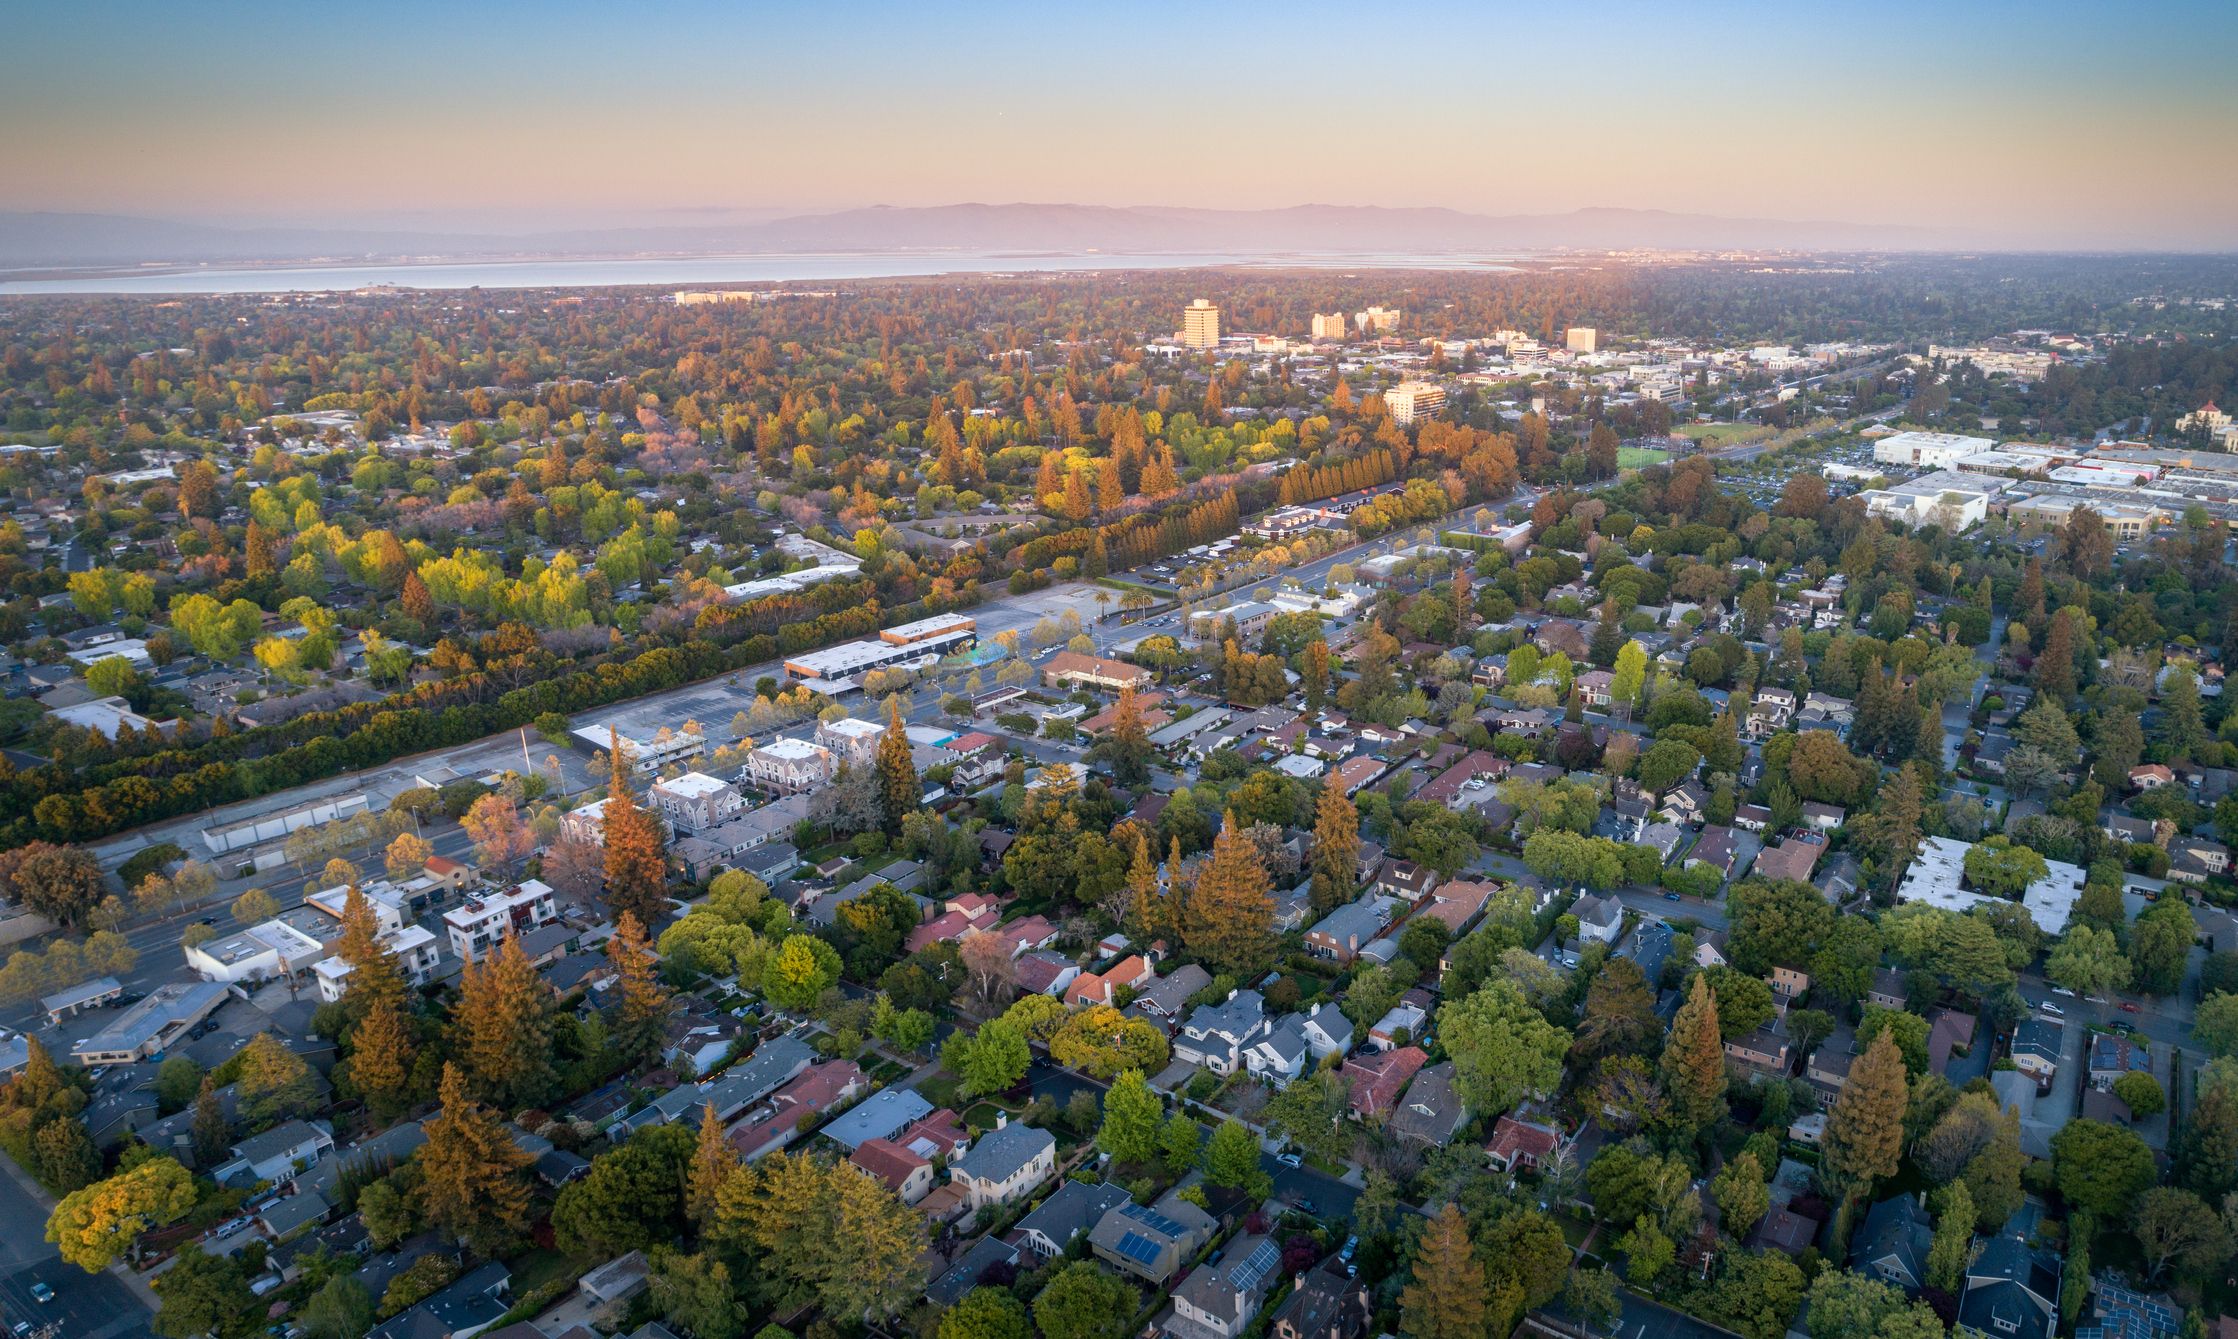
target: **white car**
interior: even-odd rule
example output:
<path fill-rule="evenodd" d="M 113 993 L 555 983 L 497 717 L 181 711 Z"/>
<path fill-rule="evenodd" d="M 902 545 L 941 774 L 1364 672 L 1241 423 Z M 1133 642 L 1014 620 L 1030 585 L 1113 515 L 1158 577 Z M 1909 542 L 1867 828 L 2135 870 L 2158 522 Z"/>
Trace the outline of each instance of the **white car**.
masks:
<path fill-rule="evenodd" d="M 2048 1001 L 2042 1001 L 2037 1007 L 2044 1013 L 2054 1017 L 2063 1017 L 2064 1011 L 2058 1006 Z"/>
<path fill-rule="evenodd" d="M 1278 1155 L 1275 1160 L 1281 1165 L 1295 1169 L 1302 1167 L 1302 1158 L 1300 1154 L 1292 1152 Z"/>

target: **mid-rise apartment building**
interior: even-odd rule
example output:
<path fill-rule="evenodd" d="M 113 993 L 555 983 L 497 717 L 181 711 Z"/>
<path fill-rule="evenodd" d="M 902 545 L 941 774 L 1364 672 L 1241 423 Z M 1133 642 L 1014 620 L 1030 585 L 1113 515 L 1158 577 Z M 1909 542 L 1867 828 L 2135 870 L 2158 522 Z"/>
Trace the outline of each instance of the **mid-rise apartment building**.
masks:
<path fill-rule="evenodd" d="M 1220 308 L 1208 300 L 1200 298 L 1195 300 L 1184 310 L 1180 341 L 1184 345 L 1191 348 L 1207 349 L 1217 347 L 1220 341 Z"/>
<path fill-rule="evenodd" d="M 496 949 L 508 934 L 520 934 L 558 919 L 553 889 L 539 880 L 531 879 L 503 892 L 468 898 L 462 906 L 445 912 L 443 918 L 454 954 L 464 962 L 478 961 Z"/>

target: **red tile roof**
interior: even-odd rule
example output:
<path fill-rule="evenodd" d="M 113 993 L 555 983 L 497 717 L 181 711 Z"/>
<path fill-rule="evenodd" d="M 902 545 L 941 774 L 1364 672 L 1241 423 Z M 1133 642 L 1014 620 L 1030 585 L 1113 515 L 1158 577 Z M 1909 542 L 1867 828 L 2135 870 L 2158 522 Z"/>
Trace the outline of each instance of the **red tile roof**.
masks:
<path fill-rule="evenodd" d="M 1428 1060 L 1422 1048 L 1410 1045 L 1389 1051 L 1345 1061 L 1341 1071 L 1350 1086 L 1350 1106 L 1354 1113 L 1364 1117 L 1388 1114 L 1406 1084 Z"/>

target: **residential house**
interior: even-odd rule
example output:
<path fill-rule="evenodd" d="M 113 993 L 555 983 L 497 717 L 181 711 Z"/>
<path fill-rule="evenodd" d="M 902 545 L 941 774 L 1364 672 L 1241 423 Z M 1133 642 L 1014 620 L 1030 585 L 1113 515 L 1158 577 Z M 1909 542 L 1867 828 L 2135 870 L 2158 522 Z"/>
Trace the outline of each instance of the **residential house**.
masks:
<path fill-rule="evenodd" d="M 1154 978 L 1139 989 L 1134 1000 L 1125 1010 L 1128 1016 L 1149 1019 L 1170 1033 L 1186 1010 L 1190 999 L 1211 984 L 1210 974 L 1202 967 L 1192 962 L 1163 977 Z"/>
<path fill-rule="evenodd" d="M 2016 1026 L 2011 1045 L 2011 1056 L 2016 1070 L 2034 1081 L 2040 1089 L 2048 1086 L 2057 1073 L 2065 1029 L 2057 1022 L 2037 1016 L 2023 1018 Z"/>
<path fill-rule="evenodd" d="M 1274 1339 L 1363 1339 L 1373 1312 L 1367 1288 L 1355 1278 L 1347 1276 L 1333 1257 L 1298 1278 L 1290 1294 L 1273 1314 L 1270 1332 Z"/>
<path fill-rule="evenodd" d="M 1711 824 L 1704 827 L 1699 838 L 1684 858 L 1683 865 L 1688 868 L 1705 865 L 1715 868 L 1727 878 L 1733 877 L 1738 856 L 1735 835 L 1731 829 L 1723 825 Z"/>
<path fill-rule="evenodd" d="M 1245 1330 L 1273 1287 L 1282 1281 L 1281 1252 L 1268 1236 L 1245 1233 L 1231 1240 L 1217 1262 L 1191 1272 L 1175 1289 L 1167 1312 L 1153 1326 L 1172 1339 L 1235 1339 Z"/>
<path fill-rule="evenodd" d="M 1362 948 L 1379 936 L 1390 923 L 1391 911 L 1400 904 L 1393 897 L 1368 894 L 1355 901 L 1334 909 L 1307 931 L 1304 942 L 1308 952 L 1347 966 L 1356 960 Z"/>
<path fill-rule="evenodd" d="M 1674 821 L 1693 828 L 1702 823 L 1706 815 L 1710 797 L 1708 792 L 1699 782 L 1690 780 L 1670 790 L 1661 800 L 1661 812 Z"/>
<path fill-rule="evenodd" d="M 1791 1062 L 1791 1046 L 1782 1020 L 1776 1017 L 1772 1021 L 1745 1036 L 1729 1039 L 1724 1042 L 1725 1053 L 1732 1062 L 1768 1075 L 1783 1076 L 1788 1072 Z"/>
<path fill-rule="evenodd" d="M 726 1134 L 727 1143 L 748 1163 L 795 1142 L 829 1109 L 852 1098 L 868 1084 L 868 1078 L 854 1061 L 835 1060 L 811 1066 L 736 1123 Z"/>
<path fill-rule="evenodd" d="M 1930 1016 L 1930 1030 L 1928 1040 L 1930 1068 L 1934 1074 L 1947 1076 L 1952 1059 L 1969 1054 L 1975 1036 L 1977 1021 L 1974 1015 L 1949 1008 L 1938 1008 Z"/>
<path fill-rule="evenodd" d="M 1412 1078 L 1427 1062 L 1427 1055 L 1420 1047 L 1409 1045 L 1388 1051 L 1346 1060 L 1339 1071 L 1350 1088 L 1349 1109 L 1357 1120 L 1381 1120 L 1391 1113 L 1401 1092 Z"/>
<path fill-rule="evenodd" d="M 1827 837 L 1815 831 L 1795 834 L 1764 850 L 1757 857 L 1753 869 L 1758 877 L 1776 881 L 1810 882 L 1816 864 L 1827 848 Z"/>
<path fill-rule="evenodd" d="M 1905 1194 L 1873 1204 L 1858 1229 L 1850 1253 L 1850 1268 L 1855 1272 L 1878 1279 L 1915 1296 L 1926 1286 L 1926 1264 L 1935 1229 L 1917 1194 Z"/>
<path fill-rule="evenodd" d="M 906 1204 L 915 1205 L 934 1187 L 934 1167 L 930 1159 L 891 1140 L 873 1137 L 854 1148 L 849 1160 L 882 1181 Z"/>
<path fill-rule="evenodd" d="M 506 1300 L 512 1278 L 505 1264 L 492 1261 L 474 1269 L 425 1300 L 369 1331 L 369 1339 L 472 1339 L 495 1326 L 511 1308 Z"/>
<path fill-rule="evenodd" d="M 1573 903 L 1570 912 L 1577 919 L 1579 926 L 1578 934 L 1581 941 L 1613 944 L 1619 936 L 1623 921 L 1623 905 L 1614 895 L 1602 894 L 1582 896 Z"/>
<path fill-rule="evenodd" d="M 1455 1064 L 1450 1060 L 1422 1068 L 1408 1087 L 1400 1105 L 1392 1114 L 1389 1129 L 1397 1138 L 1427 1147 L 1445 1147 L 1468 1120 L 1468 1111 L 1455 1086 Z"/>
<path fill-rule="evenodd" d="M 1798 704 L 1796 694 L 1787 689 L 1772 687 L 1758 690 L 1745 718 L 1744 731 L 1749 738 L 1762 739 L 1787 728 L 1794 717 Z"/>
<path fill-rule="evenodd" d="M 298 1174 L 318 1162 L 321 1157 L 335 1148 L 331 1133 L 325 1126 L 292 1119 L 233 1146 L 230 1159 L 213 1170 L 213 1178 L 221 1184 L 238 1185 L 269 1183 L 282 1186 L 292 1184 Z"/>
<path fill-rule="evenodd" d="M 1305 1073 L 1310 1053 L 1300 1015 L 1290 1014 L 1276 1020 L 1242 1051 L 1247 1070 L 1255 1077 L 1281 1088 Z"/>
<path fill-rule="evenodd" d="M 1488 1160 L 1492 1166 L 1508 1172 L 1535 1172 L 1557 1151 L 1567 1146 L 1569 1140 L 1554 1123 L 1534 1118 L 1527 1113 L 1509 1113 L 1500 1117 L 1486 1146 Z"/>
<path fill-rule="evenodd" d="M 1107 1212 L 1089 1233 L 1090 1250 L 1096 1257 L 1155 1286 L 1162 1286 L 1209 1241 L 1218 1224 L 1199 1207 L 1170 1193 L 1151 1207 L 1125 1203 Z"/>
<path fill-rule="evenodd" d="M 691 770 L 679 776 L 655 782 L 649 792 L 654 807 L 679 833 L 699 833 L 714 828 L 740 815 L 746 807 L 743 796 L 731 785 L 715 777 Z"/>
<path fill-rule="evenodd" d="M 1891 968 L 1877 968 L 1867 992 L 1866 1003 L 1877 1007 L 1900 1010 L 1907 1007 L 1908 995 L 1903 973 Z"/>
<path fill-rule="evenodd" d="M 1388 1051 L 1419 1038 L 1425 1029 L 1429 1016 L 1428 1003 L 1403 997 L 1371 1026 L 1367 1038 L 1369 1046 L 1378 1051 Z"/>
<path fill-rule="evenodd" d="M 998 1113 L 996 1128 L 983 1134 L 964 1155 L 950 1164 L 951 1180 L 965 1189 L 971 1209 L 1014 1203 L 1054 1174 L 1056 1141 L 1047 1131 L 1019 1123 L 1012 1123 Z"/>
<path fill-rule="evenodd" d="M 1122 988 L 1134 990 L 1155 976 L 1154 968 L 1147 959 L 1139 955 L 1129 955 L 1101 973 L 1083 972 L 1076 976 L 1065 989 L 1063 1000 L 1068 1007 L 1114 1004 L 1116 991 Z"/>
<path fill-rule="evenodd" d="M 1412 904 L 1418 904 L 1433 891 L 1438 882 L 1435 872 L 1406 859 L 1387 858 L 1378 870 L 1375 881 L 1375 888 Z"/>
<path fill-rule="evenodd" d="M 1043 1260 L 1058 1259 L 1076 1237 L 1088 1232 L 1109 1213 L 1132 1201 L 1126 1188 L 1105 1181 L 1089 1182 L 1068 1179 L 1016 1225 L 1018 1243 Z"/>
<path fill-rule="evenodd" d="M 2152 1062 L 2148 1046 L 2143 1038 L 2130 1035 L 2103 1033 L 2094 1033 L 2090 1038 L 2087 1056 L 2088 1081 L 2093 1089 L 2109 1093 L 2118 1079 L 2129 1073 L 2152 1074 Z"/>
<path fill-rule="evenodd" d="M 2169 847 L 2171 857 L 2168 872 L 2170 878 L 2192 884 L 2203 884 L 2210 878 L 2226 875 L 2230 868 L 2230 850 L 2225 844 L 2203 838 L 2186 836 L 2175 838 Z"/>
<path fill-rule="evenodd" d="M 1217 1004 L 1200 1006 L 1190 1013 L 1173 1043 L 1173 1056 L 1223 1075 L 1235 1072 L 1243 1051 L 1267 1026 L 1263 997 L 1257 990 L 1241 989 L 1232 991 L 1225 1000 Z"/>
<path fill-rule="evenodd" d="M 2129 773 L 2130 786 L 2140 792 L 2150 792 L 2174 783 L 2175 777 L 2173 770 L 2165 764 L 2149 763 L 2133 767 Z"/>
<path fill-rule="evenodd" d="M 1807 973 L 1792 967 L 1775 965 L 1769 974 L 1767 981 L 1773 993 L 1776 1003 L 1783 1007 L 1791 1005 L 1809 992 L 1811 979 Z"/>
<path fill-rule="evenodd" d="M 2056 1256 L 2031 1248 L 2028 1238 L 2037 1216 L 2030 1205 L 2008 1222 L 2005 1230 L 1982 1244 L 1967 1270 L 1958 1310 L 1958 1331 L 1979 1339 L 2051 1339 L 2058 1323 L 2059 1264 Z"/>
<path fill-rule="evenodd" d="M 932 1114 L 933 1108 L 921 1094 L 907 1087 L 895 1086 L 875 1091 L 823 1128 L 821 1135 L 850 1150 L 873 1138 L 891 1138 L 914 1123 Z"/>
<path fill-rule="evenodd" d="M 1846 820 L 1846 809 L 1841 806 L 1806 800 L 1801 807 L 1802 818 L 1805 825 L 1820 832 L 1829 833 L 1840 830 Z"/>
<path fill-rule="evenodd" d="M 1336 1005 L 1320 1001 L 1298 1016 L 1312 1058 L 1317 1063 L 1333 1055 L 1342 1055 L 1352 1048 L 1354 1036 L 1354 1024 Z"/>

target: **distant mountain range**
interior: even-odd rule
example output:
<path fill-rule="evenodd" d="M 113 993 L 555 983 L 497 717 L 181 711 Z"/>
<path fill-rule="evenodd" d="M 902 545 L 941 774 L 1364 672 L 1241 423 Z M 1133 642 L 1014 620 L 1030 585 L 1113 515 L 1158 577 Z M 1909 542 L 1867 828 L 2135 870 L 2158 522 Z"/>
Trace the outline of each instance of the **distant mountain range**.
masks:
<path fill-rule="evenodd" d="M 1923 250 L 1970 245 L 1967 238 L 1937 229 L 1746 218 L 1597 207 L 1553 214 L 1490 216 L 1446 209 L 1309 205 L 1260 210 L 1088 206 L 1065 204 L 958 204 L 932 207 L 872 207 L 743 223 L 597 228 L 515 234 L 309 227 L 228 227 L 108 214 L 0 212 L 0 268 L 345 260 L 812 252 L 996 252 L 1178 254 L 1277 259 L 1292 254 L 1492 253 L 1565 249 Z"/>

